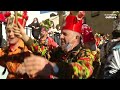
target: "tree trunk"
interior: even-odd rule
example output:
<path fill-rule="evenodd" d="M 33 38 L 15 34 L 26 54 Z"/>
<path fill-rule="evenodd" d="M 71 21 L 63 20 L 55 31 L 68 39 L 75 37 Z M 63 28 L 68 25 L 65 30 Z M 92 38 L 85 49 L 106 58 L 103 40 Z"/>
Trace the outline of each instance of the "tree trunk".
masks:
<path fill-rule="evenodd" d="M 59 24 L 61 27 L 64 22 L 64 20 L 63 11 L 58 11 L 59 19 Z"/>

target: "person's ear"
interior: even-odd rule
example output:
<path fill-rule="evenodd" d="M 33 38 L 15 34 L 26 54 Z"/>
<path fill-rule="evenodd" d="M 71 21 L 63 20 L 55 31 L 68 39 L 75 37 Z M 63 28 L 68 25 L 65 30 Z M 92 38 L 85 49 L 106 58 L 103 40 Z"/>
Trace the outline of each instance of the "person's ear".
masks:
<path fill-rule="evenodd" d="M 76 36 L 76 39 L 80 38 L 78 37 L 80 36 Z"/>

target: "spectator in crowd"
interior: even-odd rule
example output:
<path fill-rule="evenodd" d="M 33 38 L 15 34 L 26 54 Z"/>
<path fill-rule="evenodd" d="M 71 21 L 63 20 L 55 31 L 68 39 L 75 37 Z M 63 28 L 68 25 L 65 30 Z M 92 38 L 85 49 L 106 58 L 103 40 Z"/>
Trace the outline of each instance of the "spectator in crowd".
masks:
<path fill-rule="evenodd" d="M 48 34 L 48 30 L 44 27 L 42 27 L 41 32 L 41 36 L 39 40 L 41 41 L 39 42 L 47 46 L 48 46 L 49 50 L 53 49 L 54 48 L 58 47 L 58 44 L 54 41 L 55 40 L 51 38 Z"/>
<path fill-rule="evenodd" d="M 41 29 L 40 22 L 39 24 L 38 18 L 34 18 L 32 23 L 27 26 L 32 28 L 32 34 L 34 38 L 38 40 L 40 35 Z"/>

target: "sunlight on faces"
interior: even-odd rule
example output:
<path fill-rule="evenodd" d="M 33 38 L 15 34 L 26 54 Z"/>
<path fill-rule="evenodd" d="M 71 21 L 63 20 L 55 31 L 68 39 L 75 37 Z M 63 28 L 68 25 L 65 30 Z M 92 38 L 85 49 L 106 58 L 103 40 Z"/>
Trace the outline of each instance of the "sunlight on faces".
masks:
<path fill-rule="evenodd" d="M 76 38 L 78 35 L 80 38 L 80 34 L 76 32 L 69 30 L 63 30 L 60 37 L 61 39 L 61 45 L 62 49 L 66 49 L 70 47 L 66 47 L 69 45 L 72 46 L 73 45 L 77 42 L 78 42 Z"/>
<path fill-rule="evenodd" d="M 41 31 L 41 33 L 43 36 L 46 35 L 47 32 L 45 31 Z"/>
<path fill-rule="evenodd" d="M 46 28 L 42 28 L 41 31 L 41 37 L 47 36 L 48 34 L 48 32 L 44 29 Z"/>
<path fill-rule="evenodd" d="M 16 44 L 19 40 L 19 38 L 15 36 L 14 31 L 15 30 L 11 27 L 7 27 L 6 29 L 7 39 L 9 44 Z"/>

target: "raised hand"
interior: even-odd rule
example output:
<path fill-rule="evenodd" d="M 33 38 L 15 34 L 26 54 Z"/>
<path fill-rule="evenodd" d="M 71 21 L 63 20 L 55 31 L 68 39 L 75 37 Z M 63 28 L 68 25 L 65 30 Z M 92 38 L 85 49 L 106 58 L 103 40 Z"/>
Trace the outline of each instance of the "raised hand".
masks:
<path fill-rule="evenodd" d="M 14 33 L 18 38 L 22 38 L 22 34 L 21 34 L 20 30 L 17 25 L 14 25 L 13 28 L 14 29 Z"/>
<path fill-rule="evenodd" d="M 34 55 L 30 55 L 32 56 L 25 58 L 24 63 L 25 69 L 29 77 L 30 76 L 32 78 L 36 78 L 34 77 L 41 75 L 39 76 L 43 76 L 48 77 L 53 71 L 52 72 L 53 68 L 52 70 L 53 67 L 51 63 L 52 62 L 50 62 L 46 59 L 43 57 L 38 56 Z"/>
<path fill-rule="evenodd" d="M 15 35 L 21 38 L 26 34 L 24 29 L 22 25 L 18 22 L 16 26 L 16 23 L 13 27 Z"/>
<path fill-rule="evenodd" d="M 23 75 L 26 73 L 24 63 L 23 63 L 21 64 L 20 64 L 16 71 L 16 73 Z"/>
<path fill-rule="evenodd" d="M 14 31 L 14 34 L 20 38 L 22 38 L 25 42 L 29 40 L 29 36 L 27 34 L 26 36 L 25 30 L 22 25 L 18 22 L 16 26 L 15 24 L 13 27 Z"/>

